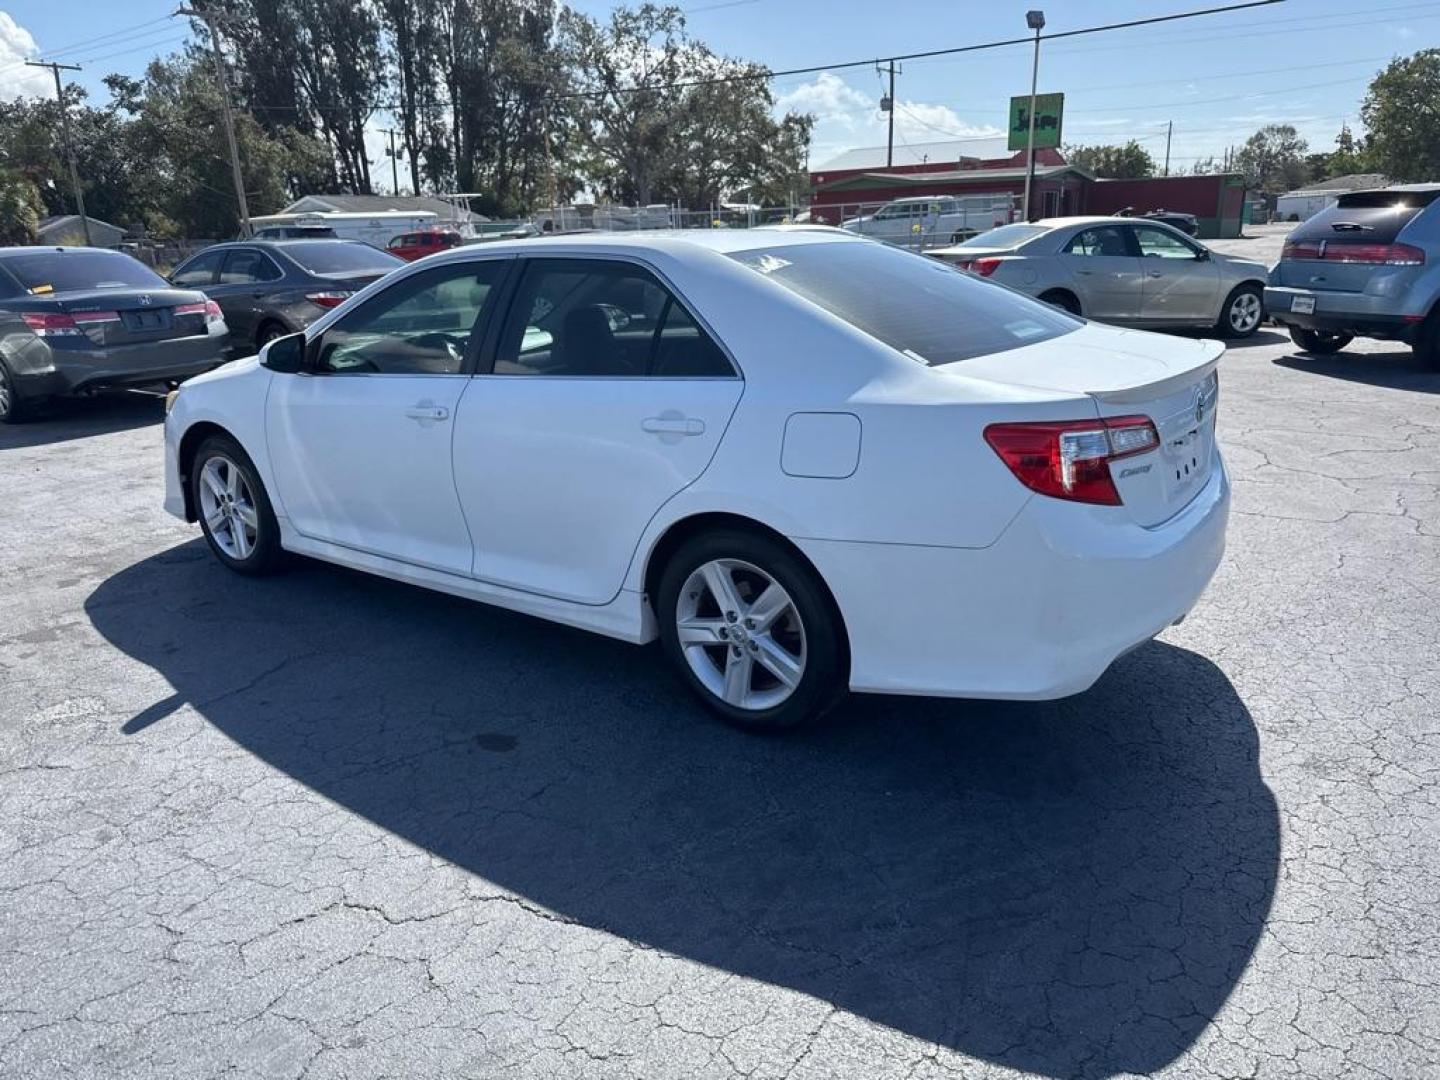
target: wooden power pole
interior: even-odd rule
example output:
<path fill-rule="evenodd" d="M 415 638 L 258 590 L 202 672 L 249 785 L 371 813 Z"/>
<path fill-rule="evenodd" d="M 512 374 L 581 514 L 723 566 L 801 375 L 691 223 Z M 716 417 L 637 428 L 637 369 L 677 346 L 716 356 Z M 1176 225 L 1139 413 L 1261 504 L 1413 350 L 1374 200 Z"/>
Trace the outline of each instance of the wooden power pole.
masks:
<path fill-rule="evenodd" d="M 69 65 L 52 62 L 34 61 L 26 60 L 26 66 L 50 68 L 54 77 L 58 107 L 60 111 L 61 134 L 65 149 L 77 209 L 81 222 L 86 246 L 91 246 L 92 240 L 76 163 L 74 148 L 68 125 L 68 108 L 64 99 L 60 74 L 60 70 L 77 71 L 82 69 L 77 65 Z"/>
<path fill-rule="evenodd" d="M 198 19 L 205 23 L 210 37 L 221 98 L 223 115 L 241 224 L 242 236 L 248 237 L 252 233 L 235 131 L 227 76 L 217 28 L 219 13 L 211 11 L 198 11 L 191 8 L 181 7 L 173 14 Z"/>

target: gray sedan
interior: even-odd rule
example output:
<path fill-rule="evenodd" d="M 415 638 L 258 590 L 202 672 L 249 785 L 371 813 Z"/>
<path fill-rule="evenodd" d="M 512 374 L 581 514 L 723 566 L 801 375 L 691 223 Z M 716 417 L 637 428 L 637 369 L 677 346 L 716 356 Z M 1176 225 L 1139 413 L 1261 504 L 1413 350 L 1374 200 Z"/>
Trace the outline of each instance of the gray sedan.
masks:
<path fill-rule="evenodd" d="M 230 330 L 229 349 L 234 357 L 251 355 L 269 341 L 301 330 L 360 289 L 406 263 L 395 256 L 358 241 L 337 239 L 299 239 L 293 240 L 222 243 L 204 249 L 176 268 L 169 278 L 174 285 L 201 290 L 219 304 Z"/>
<path fill-rule="evenodd" d="M 1217 253 L 1168 225 L 1131 218 L 1070 217 L 1001 226 L 956 246 L 930 251 L 930 255 L 1035 296 L 1075 314 L 1105 322 L 1146 328 L 1205 327 L 1231 338 L 1250 336 L 1264 320 L 1264 290 L 1268 272 L 1266 265 Z"/>

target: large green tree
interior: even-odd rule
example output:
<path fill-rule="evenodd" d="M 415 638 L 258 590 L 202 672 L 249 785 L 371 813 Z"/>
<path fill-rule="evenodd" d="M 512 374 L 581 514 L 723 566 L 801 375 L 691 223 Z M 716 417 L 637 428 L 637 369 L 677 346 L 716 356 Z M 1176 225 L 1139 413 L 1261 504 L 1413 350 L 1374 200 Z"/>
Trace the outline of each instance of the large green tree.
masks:
<path fill-rule="evenodd" d="M 1361 114 L 1367 129 L 1366 158 L 1373 167 L 1395 181 L 1420 182 L 1440 179 L 1440 49 L 1428 49 L 1392 61 L 1371 83 L 1361 108 Z"/>
<path fill-rule="evenodd" d="M 1079 145 L 1067 147 L 1065 151 L 1066 160 L 1071 164 L 1084 168 L 1102 178 L 1126 179 L 1150 177 L 1156 173 L 1155 162 L 1149 151 L 1133 139 L 1122 145 Z"/>
<path fill-rule="evenodd" d="M 18 170 L 0 166 L 0 245 L 20 245 L 33 243 L 39 221 L 40 197 L 32 182 Z"/>
<path fill-rule="evenodd" d="M 1306 154 L 1309 146 L 1291 124 L 1269 124 L 1254 133 L 1235 156 L 1235 166 L 1245 177 L 1248 187 L 1270 194 L 1278 194 L 1300 187 L 1307 179 Z"/>

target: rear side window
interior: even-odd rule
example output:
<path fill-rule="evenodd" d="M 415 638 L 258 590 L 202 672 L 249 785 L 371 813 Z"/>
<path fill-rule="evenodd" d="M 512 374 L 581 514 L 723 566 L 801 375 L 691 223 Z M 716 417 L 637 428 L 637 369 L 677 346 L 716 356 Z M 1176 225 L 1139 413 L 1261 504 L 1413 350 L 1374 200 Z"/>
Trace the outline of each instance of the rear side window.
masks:
<path fill-rule="evenodd" d="M 220 278 L 220 284 L 234 284 L 255 283 L 275 280 L 281 277 L 280 271 L 270 259 L 258 250 L 232 250 L 227 257 Z"/>
<path fill-rule="evenodd" d="M 1049 340 L 1080 328 L 1082 321 L 995 283 L 980 279 L 933 259 L 877 243 L 856 241 L 790 245 L 729 253 L 730 257 L 914 360 L 931 365 L 942 365 Z"/>
<path fill-rule="evenodd" d="M 1336 204 L 1323 210 L 1303 223 L 1290 234 L 1290 240 L 1347 240 L 1369 243 L 1390 243 L 1426 207 L 1433 202 L 1440 191 L 1407 192 L 1401 191 L 1368 191 L 1342 195 Z"/>
<path fill-rule="evenodd" d="M 726 377 L 735 374 L 723 352 L 662 283 L 644 267 L 616 260 L 534 259 L 526 269 L 504 331 L 494 367 L 494 374 L 606 378 L 649 377 L 659 378 Z"/>
<path fill-rule="evenodd" d="M 167 287 L 167 281 L 133 257 L 116 252 L 81 251 L 77 250 L 27 253 L 7 256 L 4 263 L 26 291 L 35 295 L 97 289 L 162 289 Z"/>

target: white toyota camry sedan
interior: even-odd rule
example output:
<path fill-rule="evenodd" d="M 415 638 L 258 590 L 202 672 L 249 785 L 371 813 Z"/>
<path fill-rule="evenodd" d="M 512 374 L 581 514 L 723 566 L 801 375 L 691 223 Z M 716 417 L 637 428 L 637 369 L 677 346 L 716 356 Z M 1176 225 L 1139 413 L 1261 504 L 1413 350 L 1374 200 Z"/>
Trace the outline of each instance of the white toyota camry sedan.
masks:
<path fill-rule="evenodd" d="M 1098 326 L 933 260 L 839 232 L 779 229 L 542 238 L 453 250 L 400 269 L 351 298 L 304 332 L 187 383 L 170 398 L 166 424 L 166 510 L 200 526 L 217 559 L 235 571 L 260 574 L 294 552 L 644 644 L 656 638 L 695 693 L 727 720 L 754 729 L 787 727 L 819 714 L 850 691 L 1043 700 L 1086 690 L 1117 657 L 1186 616 L 1222 559 L 1230 489 L 1214 434 L 1220 344 Z"/>

